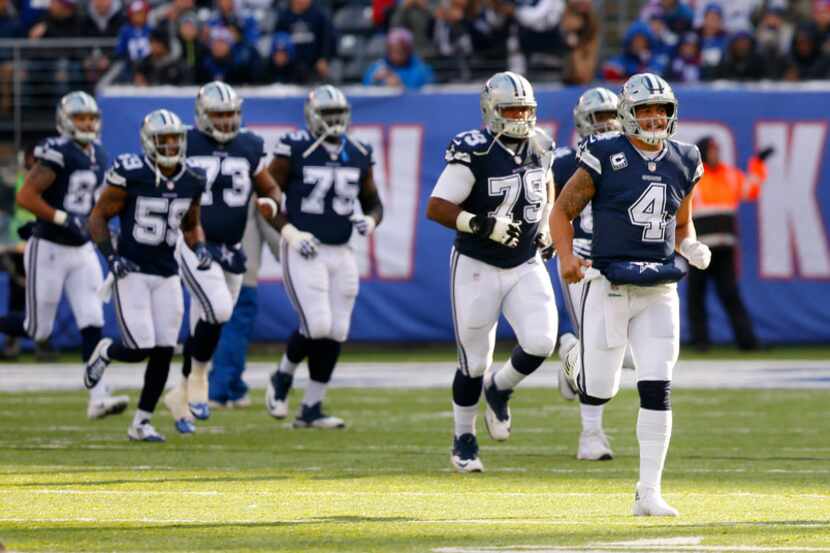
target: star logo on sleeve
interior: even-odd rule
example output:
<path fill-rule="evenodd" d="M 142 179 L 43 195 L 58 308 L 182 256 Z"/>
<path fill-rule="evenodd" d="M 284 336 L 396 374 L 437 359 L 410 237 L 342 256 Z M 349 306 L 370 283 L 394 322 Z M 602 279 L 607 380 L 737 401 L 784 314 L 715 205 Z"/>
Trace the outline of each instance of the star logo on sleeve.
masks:
<path fill-rule="evenodd" d="M 234 254 L 232 250 L 230 250 L 227 246 L 223 244 L 220 252 L 221 262 L 227 265 L 229 265 L 232 263 Z"/>

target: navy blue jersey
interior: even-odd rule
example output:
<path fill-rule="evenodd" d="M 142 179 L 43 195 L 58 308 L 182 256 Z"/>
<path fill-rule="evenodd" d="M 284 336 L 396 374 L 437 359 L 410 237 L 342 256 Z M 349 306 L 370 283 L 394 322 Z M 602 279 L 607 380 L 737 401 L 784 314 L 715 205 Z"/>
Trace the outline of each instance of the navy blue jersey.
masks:
<path fill-rule="evenodd" d="M 455 247 L 460 253 L 497 267 L 506 268 L 517 266 L 536 256 L 537 248 L 535 241 L 548 197 L 547 183 L 552 160 L 553 144 L 549 142 L 531 149 L 529 141 L 524 142 L 515 155 L 507 150 L 500 142 L 493 143 L 494 135 L 487 129 L 469 131 L 458 134 L 447 147 L 445 159 L 448 164 L 460 164 L 470 168 L 475 179 L 470 195 L 460 204 L 461 208 L 476 215 L 486 216 L 490 215 L 510 217 L 521 224 L 521 233 L 518 247 L 511 248 L 489 239 L 463 232 L 457 232 Z"/>
<path fill-rule="evenodd" d="M 133 154 L 121 154 L 106 175 L 106 184 L 124 189 L 128 194 L 124 210 L 119 214 L 121 232 L 118 242 L 118 253 L 137 264 L 141 272 L 168 277 L 177 274 L 178 266 L 174 256 L 174 251 L 179 231 L 179 224 L 195 198 L 202 194 L 206 187 L 206 175 L 203 169 L 189 163 L 183 164 L 178 173 L 169 179 L 158 172 L 146 157 Z"/>
<path fill-rule="evenodd" d="M 206 190 L 201 199 L 201 223 L 208 242 L 233 246 L 241 242 L 248 216 L 248 206 L 252 193 L 252 183 L 254 176 L 266 168 L 266 156 L 262 138 L 244 129 L 231 141 L 224 143 L 216 141 L 208 135 L 196 129 L 189 129 L 187 137 L 187 156 L 190 163 L 204 169 L 207 178 Z"/>
<path fill-rule="evenodd" d="M 274 155 L 287 158 L 291 161 L 291 171 L 287 183 L 281 183 L 284 188 L 288 221 L 300 230 L 312 233 L 321 243 L 335 245 L 347 243 L 352 235 L 352 225 L 350 221 L 363 179 L 374 163 L 371 146 L 361 143 L 366 153 L 361 152 L 351 141 L 344 139 L 338 152 L 331 153 L 324 144 L 320 144 L 304 159 L 303 154 L 316 140 L 308 131 L 302 130 L 283 135 L 276 144 Z"/>
<path fill-rule="evenodd" d="M 592 207 L 590 201 L 572 223 L 574 229 L 573 252 L 586 259 L 591 256 L 591 245 L 593 229 Z M 575 149 L 568 147 L 561 147 L 554 150 L 553 173 L 557 190 L 563 189 L 567 182 L 574 173 L 578 167 Z"/>
<path fill-rule="evenodd" d="M 34 149 L 34 157 L 42 165 L 53 171 L 56 176 L 52 184 L 43 193 L 42 197 L 47 204 L 54 208 L 86 219 L 89 215 L 95 203 L 95 194 L 102 181 L 108 162 L 107 153 L 100 144 L 93 142 L 89 152 L 85 150 L 76 142 L 68 138 L 56 137 L 44 140 Z M 35 236 L 64 245 L 79 246 L 87 241 L 68 231 L 63 227 L 52 222 L 38 219 L 34 231 Z"/>
<path fill-rule="evenodd" d="M 634 147 L 629 140 L 619 133 L 607 133 L 589 139 L 580 145 L 577 154 L 579 165 L 591 175 L 596 191 L 592 201 L 594 228 L 592 251 L 593 266 L 601 270 L 613 261 L 667 262 L 674 259 L 676 214 L 684 197 L 690 192 L 703 173 L 700 154 L 696 146 L 672 140 L 665 141 L 663 150 L 653 159 L 648 158 Z"/>

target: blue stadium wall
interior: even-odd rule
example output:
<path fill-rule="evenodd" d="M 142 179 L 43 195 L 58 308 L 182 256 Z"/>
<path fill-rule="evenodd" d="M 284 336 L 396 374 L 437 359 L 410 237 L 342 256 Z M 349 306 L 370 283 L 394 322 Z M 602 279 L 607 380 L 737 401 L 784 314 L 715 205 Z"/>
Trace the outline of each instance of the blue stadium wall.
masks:
<path fill-rule="evenodd" d="M 693 142 L 706 135 L 718 140 L 725 159 L 743 168 L 752 152 L 773 145 L 777 153 L 767 161 L 770 175 L 758 202 L 743 205 L 740 212 L 741 251 L 739 269 L 742 293 L 761 339 L 771 343 L 803 343 L 830 342 L 830 249 L 827 236 L 830 225 L 830 150 L 827 146 L 829 91 L 798 89 L 678 88 L 681 140 Z M 423 218 L 431 188 L 443 167 L 443 150 L 456 133 L 480 126 L 478 95 L 472 90 L 396 95 L 352 92 L 353 134 L 373 145 L 376 153 L 376 177 L 386 204 L 386 219 L 371 241 L 354 239 L 363 277 L 353 320 L 351 339 L 368 341 L 449 341 L 453 339 L 448 282 L 449 256 L 453 233 Z M 193 120 L 193 91 L 170 90 L 137 95 L 137 90 L 113 90 L 99 96 L 104 122 L 103 143 L 111 155 L 139 149 L 138 132 L 143 115 L 161 107 L 176 111 L 186 123 Z M 245 94 L 244 124 L 265 136 L 268 145 L 281 133 L 303 125 L 303 96 L 261 90 Z M 282 285 L 278 263 L 268 254 L 259 285 L 260 309 L 253 337 L 255 341 L 283 341 L 297 324 Z M 582 89 L 538 90 L 540 124 L 561 144 L 571 144 L 575 139 L 570 112 Z M 726 317 L 710 291 L 712 337 L 719 343 L 733 340 Z M 65 305 L 60 313 L 64 329 L 58 341 L 68 345 L 79 340 Z M 118 332 L 108 305 L 108 334 Z M 502 321 L 498 335 L 509 338 L 510 328 Z M 688 334 L 684 310 L 682 324 L 684 337 Z"/>

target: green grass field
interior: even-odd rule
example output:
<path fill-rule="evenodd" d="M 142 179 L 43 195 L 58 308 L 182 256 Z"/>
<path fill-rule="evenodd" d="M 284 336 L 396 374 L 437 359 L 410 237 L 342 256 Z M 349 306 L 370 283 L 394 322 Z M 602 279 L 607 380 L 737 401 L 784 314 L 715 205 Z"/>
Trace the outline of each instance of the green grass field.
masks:
<path fill-rule="evenodd" d="M 664 496 L 682 512 L 678 519 L 645 519 L 628 516 L 638 467 L 634 427 L 638 403 L 633 391 L 623 391 L 607 409 L 606 424 L 618 458 L 611 462 L 589 463 L 574 460 L 578 419 L 576 406 L 562 402 L 555 390 L 520 389 L 513 402 L 514 434 L 508 443 L 491 442 L 479 422 L 485 474 L 461 475 L 450 472 L 449 453 L 451 415 L 448 390 L 334 390 L 329 393 L 331 410 L 351 422 L 347 431 L 294 431 L 266 416 L 257 390 L 253 409 L 218 412 L 191 437 L 175 436 L 169 416 L 162 411 L 155 422 L 170 440 L 165 444 L 132 444 L 126 440 L 127 415 L 96 422 L 86 421 L 84 393 L 0 393 L 0 541 L 11 551 L 263 552 L 268 551 L 403 552 L 448 548 L 522 550 L 518 545 L 559 547 L 643 539 L 699 537 L 705 547 L 761 546 L 775 552 L 810 546 L 812 551 L 830 551 L 830 446 L 827 420 L 830 391 L 675 391 L 674 434 L 664 481 Z"/>

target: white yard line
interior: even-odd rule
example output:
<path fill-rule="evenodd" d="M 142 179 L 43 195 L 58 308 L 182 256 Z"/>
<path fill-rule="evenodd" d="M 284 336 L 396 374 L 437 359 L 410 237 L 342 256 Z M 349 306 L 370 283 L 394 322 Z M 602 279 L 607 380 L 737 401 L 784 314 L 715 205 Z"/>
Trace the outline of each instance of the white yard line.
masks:
<path fill-rule="evenodd" d="M 830 361 L 681 361 L 674 370 L 674 387 L 679 388 L 830 389 Z M 345 388 L 449 388 L 455 371 L 455 363 L 414 363 L 344 363 L 339 365 L 333 379 L 333 386 Z M 0 366 L 0 391 L 83 390 L 81 364 L 10 364 Z M 143 379 L 143 365 L 116 365 L 107 369 L 106 380 L 113 389 L 140 389 Z M 556 373 L 561 363 L 557 361 L 549 361 L 521 385 L 531 387 L 557 387 Z M 250 363 L 243 378 L 254 388 L 264 388 L 275 363 Z M 634 372 L 625 370 L 623 374 L 623 387 L 634 387 Z M 307 371 L 301 367 L 294 382 L 303 387 L 307 379 Z M 178 372 L 178 365 L 174 365 L 172 372 Z"/>

